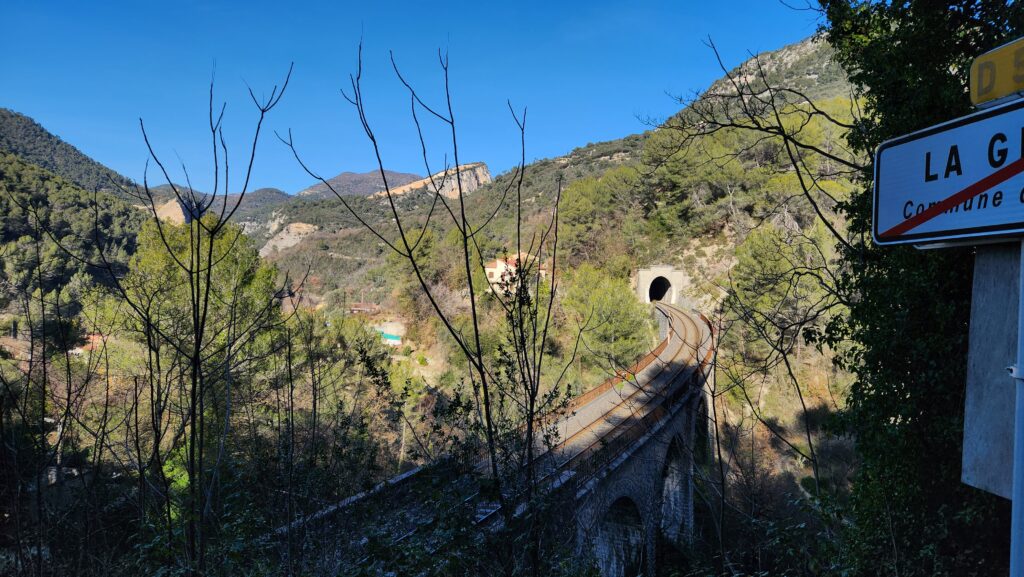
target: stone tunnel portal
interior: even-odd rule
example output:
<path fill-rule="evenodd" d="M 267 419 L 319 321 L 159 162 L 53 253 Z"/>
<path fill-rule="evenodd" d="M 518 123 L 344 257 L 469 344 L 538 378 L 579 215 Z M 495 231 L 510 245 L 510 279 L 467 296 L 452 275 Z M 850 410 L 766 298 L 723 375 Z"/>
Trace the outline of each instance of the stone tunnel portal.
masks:
<path fill-rule="evenodd" d="M 681 290 L 688 286 L 688 275 L 683 271 L 667 265 L 656 265 L 648 267 L 637 269 L 634 286 L 637 298 L 645 303 L 660 302 L 678 306 L 682 305 L 687 306 L 681 299 Z"/>
<path fill-rule="evenodd" d="M 658 276 L 652 281 L 648 292 L 649 300 L 652 302 L 665 300 L 672 303 L 672 286 L 669 280 L 663 276 Z"/>

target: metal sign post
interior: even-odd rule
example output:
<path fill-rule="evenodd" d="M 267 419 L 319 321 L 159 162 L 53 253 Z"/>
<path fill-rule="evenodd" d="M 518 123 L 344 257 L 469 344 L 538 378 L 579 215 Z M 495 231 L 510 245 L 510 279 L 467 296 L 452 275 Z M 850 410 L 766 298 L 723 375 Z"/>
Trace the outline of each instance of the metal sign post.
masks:
<path fill-rule="evenodd" d="M 1018 305 L 1018 332 L 1016 365 L 1010 369 L 1015 382 L 1016 393 L 1015 402 L 1012 502 L 1011 525 L 1011 548 L 1010 577 L 1024 577 L 1024 239 L 1021 244 L 1019 278 L 1021 282 Z"/>

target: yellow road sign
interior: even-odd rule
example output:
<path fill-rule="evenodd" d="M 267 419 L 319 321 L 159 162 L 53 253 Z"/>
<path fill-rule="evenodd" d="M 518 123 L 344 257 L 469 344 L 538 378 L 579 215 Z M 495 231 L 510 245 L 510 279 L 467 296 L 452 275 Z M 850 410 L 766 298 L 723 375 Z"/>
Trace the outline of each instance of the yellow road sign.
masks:
<path fill-rule="evenodd" d="M 972 104 L 977 105 L 1004 97 L 1011 94 L 1024 91 L 1024 37 L 994 49 L 975 58 L 972 64 L 970 72 L 970 88 Z"/>

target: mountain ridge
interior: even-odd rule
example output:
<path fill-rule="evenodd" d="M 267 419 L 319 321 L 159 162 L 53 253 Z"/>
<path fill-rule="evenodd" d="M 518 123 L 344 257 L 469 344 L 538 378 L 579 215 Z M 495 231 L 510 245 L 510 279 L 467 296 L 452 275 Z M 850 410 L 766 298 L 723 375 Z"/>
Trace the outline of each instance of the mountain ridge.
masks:
<path fill-rule="evenodd" d="M 385 189 L 379 170 L 372 170 L 361 173 L 346 171 L 326 180 L 330 187 L 321 182 L 312 185 L 296 193 L 295 197 L 310 198 L 334 198 L 334 193 L 331 188 L 342 196 L 370 196 Z M 394 188 L 425 178 L 416 174 L 384 170 L 390 188 Z"/>
<path fill-rule="evenodd" d="M 38 166 L 77 185 L 87 191 L 104 190 L 125 198 L 121 187 L 129 187 L 133 184 L 131 180 L 85 154 L 73 145 L 65 141 L 28 116 L 9 109 L 0 107 L 0 151 L 11 154 L 33 165 Z"/>
<path fill-rule="evenodd" d="M 302 258 L 313 258 L 325 263 L 324 276 L 337 278 L 336 283 L 347 284 L 359 281 L 347 270 L 338 277 L 332 263 L 355 259 L 367 263 L 377 262 L 382 256 L 377 248 L 326 185 L 319 182 L 291 195 L 279 189 L 267 188 L 249 192 L 234 218 L 261 247 L 294 222 L 313 226 L 297 242 L 281 245 L 266 255 L 284 269 L 299 265 Z M 582 179 L 599 177 L 614 168 L 638 164 L 643 159 L 645 143 L 660 127 L 606 141 L 579 146 L 560 156 L 535 160 L 527 165 L 520 197 L 531 214 L 546 210 L 554 198 L 554 190 Z M 831 48 L 815 36 L 748 59 L 728 72 L 735 78 L 751 74 L 758 61 L 771 83 L 794 88 L 813 100 L 849 96 L 850 87 L 843 72 L 831 57 Z M 327 181 L 375 225 L 387 227 L 391 218 L 379 198 L 372 198 L 384 188 L 379 171 L 358 172 L 344 171 Z M 417 174 L 385 171 L 390 187 L 400 193 L 401 208 L 417 214 L 430 206 L 429 194 L 414 184 L 425 180 Z M 512 183 L 517 171 L 510 170 L 478 183 L 470 209 L 485 211 Z M 54 149 L 66 147 L 88 160 L 89 166 L 102 172 L 105 168 L 24 115 L 0 109 L 0 114 L 7 118 L 20 117 L 18 123 L 31 129 L 27 134 Z M 173 197 L 166 185 L 152 188 L 162 204 Z M 709 91 L 728 89 L 728 79 L 724 76 L 709 87 Z M 34 154 L 43 161 L 55 152 L 35 149 Z M 369 241 L 373 246 L 358 246 L 357 242 Z M 10 141 L 12 131 L 0 132 Z M 337 259 L 337 254 L 344 254 L 347 259 Z M 26 150 L 33 147 L 17 145 Z"/>
<path fill-rule="evenodd" d="M 758 66 L 764 73 L 765 79 L 774 87 L 784 87 L 799 93 L 811 100 L 822 100 L 837 97 L 850 97 L 850 88 L 846 74 L 833 58 L 834 49 L 815 34 L 804 40 L 752 56 L 739 65 L 729 70 L 727 75 L 713 82 L 706 92 L 711 93 L 725 93 L 733 91 L 729 78 L 747 82 L 759 75 Z"/>

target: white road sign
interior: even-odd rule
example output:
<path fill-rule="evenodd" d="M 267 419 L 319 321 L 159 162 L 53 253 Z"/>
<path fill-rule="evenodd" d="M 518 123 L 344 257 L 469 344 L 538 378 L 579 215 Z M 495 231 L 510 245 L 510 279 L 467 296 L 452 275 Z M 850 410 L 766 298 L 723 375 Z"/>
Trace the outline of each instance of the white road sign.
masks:
<path fill-rule="evenodd" d="M 877 244 L 884 245 L 959 240 L 983 237 L 1024 235 L 1024 99 L 1006 105 L 989 109 L 885 142 L 876 151 L 873 220 L 873 237 Z"/>

